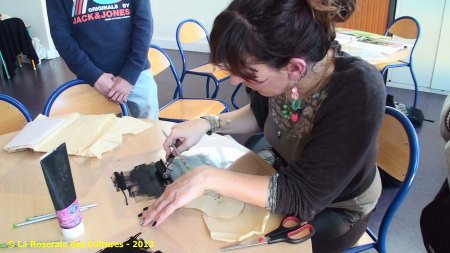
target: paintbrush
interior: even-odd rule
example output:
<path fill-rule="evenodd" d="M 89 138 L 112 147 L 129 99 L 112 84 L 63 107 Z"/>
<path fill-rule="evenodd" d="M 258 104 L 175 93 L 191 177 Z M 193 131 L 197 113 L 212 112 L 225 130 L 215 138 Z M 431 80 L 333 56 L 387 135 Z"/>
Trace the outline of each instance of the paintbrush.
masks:
<path fill-rule="evenodd" d="M 176 156 L 180 158 L 181 161 L 188 171 L 189 170 L 192 168 L 187 164 L 187 163 L 183 157 L 182 158 L 181 153 L 178 149 L 176 145 L 173 145 L 171 146 Z M 164 132 L 164 131 L 163 129 L 162 131 L 166 138 L 169 136 Z"/>
<path fill-rule="evenodd" d="M 50 214 L 45 214 L 26 218 L 26 221 L 18 223 L 13 224 L 13 228 L 17 228 L 23 226 L 33 224 L 39 222 L 48 220 L 56 218 L 56 213 L 48 213 Z M 80 209 L 81 212 L 85 211 L 98 205 L 97 203 L 93 203 L 85 206 L 81 206 Z"/>

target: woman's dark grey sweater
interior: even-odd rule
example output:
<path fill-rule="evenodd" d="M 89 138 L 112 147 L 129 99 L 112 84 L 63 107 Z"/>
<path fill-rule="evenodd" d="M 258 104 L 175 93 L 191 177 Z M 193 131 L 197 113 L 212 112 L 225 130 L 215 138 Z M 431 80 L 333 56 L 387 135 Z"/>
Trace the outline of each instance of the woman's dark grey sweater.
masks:
<path fill-rule="evenodd" d="M 346 56 L 336 56 L 334 72 L 326 84 L 321 89 L 303 102 L 303 111 L 300 121 L 295 123 L 283 118 L 282 109 L 285 98 L 281 97 L 266 98 L 256 92 L 252 93 L 251 106 L 259 124 L 269 142 L 281 155 L 287 163 L 278 170 L 275 212 L 295 215 L 308 221 L 332 203 L 349 199 L 361 194 L 367 188 L 374 178 L 377 144 L 377 135 L 380 128 L 384 113 L 385 101 L 385 87 L 381 76 L 374 66 L 358 58 Z"/>

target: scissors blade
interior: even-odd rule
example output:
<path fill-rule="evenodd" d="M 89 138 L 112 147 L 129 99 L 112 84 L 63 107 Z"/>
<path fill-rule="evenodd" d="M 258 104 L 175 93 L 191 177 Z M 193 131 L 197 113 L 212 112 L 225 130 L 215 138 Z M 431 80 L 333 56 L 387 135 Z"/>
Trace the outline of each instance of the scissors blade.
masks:
<path fill-rule="evenodd" d="M 267 244 L 267 241 L 263 241 L 265 242 L 260 242 L 249 244 L 239 244 L 223 247 L 222 246 L 221 251 L 225 251 L 223 252 L 230 251 L 240 249 L 252 247 L 257 246 L 263 245 Z"/>

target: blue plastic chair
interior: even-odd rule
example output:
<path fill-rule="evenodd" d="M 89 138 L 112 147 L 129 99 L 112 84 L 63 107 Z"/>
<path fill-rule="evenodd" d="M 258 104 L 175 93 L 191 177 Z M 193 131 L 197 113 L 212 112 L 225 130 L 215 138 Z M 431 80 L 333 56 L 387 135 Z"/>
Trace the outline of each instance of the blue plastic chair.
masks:
<path fill-rule="evenodd" d="M 49 116 L 64 115 L 73 112 L 78 112 L 84 114 L 102 114 L 113 113 L 122 116 L 128 116 L 129 114 L 128 109 L 125 103 L 120 103 L 118 104 L 111 101 L 106 98 L 93 87 L 83 80 L 77 79 L 64 83 L 55 90 L 47 101 L 44 107 L 43 114 Z"/>
<path fill-rule="evenodd" d="M 236 96 L 240 89 L 243 84 L 242 83 L 238 85 L 237 85 L 232 94 L 231 98 L 231 102 L 233 106 L 235 109 L 239 109 L 239 106 L 236 104 L 235 99 Z"/>
<path fill-rule="evenodd" d="M 386 243 L 388 236 L 389 227 L 395 214 L 409 191 L 418 168 L 420 152 L 418 138 L 414 128 L 409 119 L 402 113 L 398 110 L 391 107 L 386 107 L 383 123 L 378 140 L 379 149 L 378 150 L 377 163 L 379 167 L 402 183 L 399 189 L 383 217 L 377 237 L 368 227 L 366 232 L 374 242 L 364 244 L 360 244 L 345 251 L 346 253 L 360 252 L 370 249 L 374 249 L 382 253 L 386 253 Z"/>
<path fill-rule="evenodd" d="M 381 71 L 382 76 L 385 76 L 387 70 L 389 69 L 403 67 L 408 67 L 410 71 L 413 81 L 415 89 L 413 107 L 416 107 L 418 98 L 418 84 L 414 73 L 413 66 L 413 54 L 417 43 L 420 37 L 421 33 L 420 25 L 418 21 L 414 18 L 409 16 L 403 16 L 398 18 L 391 23 L 386 30 L 385 36 L 392 35 L 406 39 L 413 39 L 415 40 L 410 53 L 408 61 L 400 61 L 386 65 Z"/>
<path fill-rule="evenodd" d="M 189 74 L 207 77 L 206 84 L 206 98 L 216 98 L 219 91 L 219 83 L 229 79 L 230 77 L 229 72 L 219 69 L 218 67 L 208 63 L 206 63 L 198 67 L 191 69 L 187 69 L 186 62 L 186 57 L 184 51 L 183 44 L 199 41 L 206 39 L 209 45 L 209 36 L 207 31 L 202 24 L 197 21 L 193 19 L 188 19 L 179 23 L 176 33 L 176 40 L 179 51 L 181 56 L 182 64 L 182 70 L 180 80 L 182 84 L 186 75 Z M 215 87 L 212 97 L 210 95 L 210 89 L 209 91 L 210 80 L 214 81 Z M 176 98 L 178 89 L 174 94 L 174 99 Z"/>
<path fill-rule="evenodd" d="M 29 111 L 24 105 L 14 98 L 5 94 L 0 94 L 0 112 L 1 116 L 0 121 L 0 135 L 3 134 L 16 131 L 21 129 L 26 123 L 32 121 L 31 115 Z M 1 102 L 2 101 L 6 103 Z"/>
<path fill-rule="evenodd" d="M 176 98 L 166 105 L 161 108 L 159 114 L 159 119 L 169 121 L 178 122 L 195 119 L 205 115 L 216 115 L 224 112 L 228 112 L 229 108 L 227 104 L 220 100 L 211 98 L 184 98 L 182 85 L 178 77 L 178 74 L 171 59 L 163 49 L 155 45 L 151 45 L 148 54 L 148 58 L 151 64 L 151 70 L 154 77 L 169 67 L 175 80 L 177 94 Z"/>

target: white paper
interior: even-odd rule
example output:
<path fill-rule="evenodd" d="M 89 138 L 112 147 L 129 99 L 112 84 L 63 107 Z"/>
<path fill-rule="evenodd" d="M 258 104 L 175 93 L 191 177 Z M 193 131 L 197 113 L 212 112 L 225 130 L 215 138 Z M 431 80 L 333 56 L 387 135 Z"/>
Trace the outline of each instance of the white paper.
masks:
<path fill-rule="evenodd" d="M 336 36 L 335 40 L 339 42 L 340 45 L 345 45 L 355 41 L 356 39 L 357 41 L 357 37 L 349 34 L 339 33 L 337 33 Z"/>
<path fill-rule="evenodd" d="M 53 118 L 46 118 L 44 119 L 37 119 L 25 125 L 25 127 L 3 148 L 8 152 L 12 152 L 22 150 L 27 148 L 31 148 L 33 146 L 38 143 L 55 130 L 63 124 L 67 119 Z"/>
<path fill-rule="evenodd" d="M 372 51 L 385 54 L 391 54 L 399 51 L 402 50 L 407 47 L 405 44 L 384 40 L 380 40 L 368 38 L 361 38 L 349 44 L 349 46 L 360 49 Z"/>

